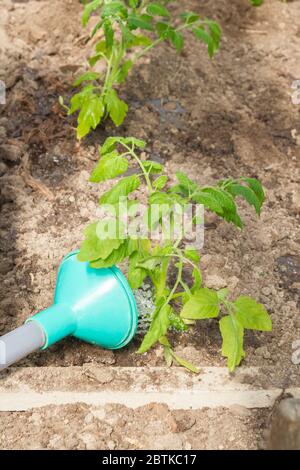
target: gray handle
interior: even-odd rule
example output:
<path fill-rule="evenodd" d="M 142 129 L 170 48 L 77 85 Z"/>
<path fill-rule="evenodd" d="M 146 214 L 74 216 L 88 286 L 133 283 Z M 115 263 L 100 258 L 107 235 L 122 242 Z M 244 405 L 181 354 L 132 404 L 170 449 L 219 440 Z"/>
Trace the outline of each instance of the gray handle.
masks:
<path fill-rule="evenodd" d="M 0 338 L 0 371 L 4 369 L 42 347 L 45 343 L 45 336 L 43 331 L 37 323 L 31 321 L 1 337 Z"/>

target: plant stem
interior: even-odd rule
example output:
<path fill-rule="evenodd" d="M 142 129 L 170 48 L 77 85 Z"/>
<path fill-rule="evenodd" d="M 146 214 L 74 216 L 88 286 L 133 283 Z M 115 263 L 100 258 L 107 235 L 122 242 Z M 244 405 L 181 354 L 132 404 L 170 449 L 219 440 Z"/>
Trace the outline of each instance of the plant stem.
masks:
<path fill-rule="evenodd" d="M 149 175 L 146 171 L 141 160 L 140 159 L 136 154 L 133 149 L 129 147 L 125 144 L 121 144 L 127 149 L 128 149 L 129 154 L 134 158 L 140 167 L 142 171 L 144 177 L 146 181 L 148 189 L 150 193 L 150 195 L 154 192 Z"/>

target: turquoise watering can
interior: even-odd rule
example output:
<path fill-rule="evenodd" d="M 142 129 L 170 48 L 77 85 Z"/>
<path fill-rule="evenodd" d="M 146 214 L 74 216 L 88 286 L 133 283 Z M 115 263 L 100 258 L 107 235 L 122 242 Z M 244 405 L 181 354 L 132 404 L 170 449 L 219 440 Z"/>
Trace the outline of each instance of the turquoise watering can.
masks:
<path fill-rule="evenodd" d="M 67 336 L 72 336 L 98 346 L 109 349 L 116 349 L 121 348 L 130 342 L 136 331 L 138 320 L 138 316 L 136 304 L 133 294 L 126 279 L 117 267 L 99 269 L 91 268 L 88 262 L 78 262 L 77 257 L 78 250 L 66 256 L 59 267 L 53 305 L 28 319 L 25 324 L 0 338 L 0 370 L 5 368 L 38 349 L 45 349 Z"/>

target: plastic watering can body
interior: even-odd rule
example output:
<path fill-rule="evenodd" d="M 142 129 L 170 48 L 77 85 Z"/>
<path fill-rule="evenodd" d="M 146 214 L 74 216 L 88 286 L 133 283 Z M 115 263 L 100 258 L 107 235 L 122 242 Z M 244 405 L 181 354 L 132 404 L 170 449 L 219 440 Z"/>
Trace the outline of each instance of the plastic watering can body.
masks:
<path fill-rule="evenodd" d="M 66 336 L 70 335 L 90 343 L 109 349 L 116 349 L 125 346 L 133 337 L 136 331 L 138 318 L 135 300 L 127 281 L 120 270 L 116 267 L 97 269 L 90 267 L 88 262 L 78 262 L 77 257 L 78 250 L 66 256 L 59 267 L 53 305 L 47 309 L 31 317 L 26 321 L 35 321 L 43 328 L 46 338 L 44 349 Z"/>
<path fill-rule="evenodd" d="M 126 345 L 133 337 L 136 331 L 138 320 L 137 308 L 133 294 L 126 279 L 117 267 L 99 269 L 91 268 L 88 262 L 81 262 L 77 260 L 77 250 L 66 256 L 59 267 L 53 305 L 28 319 L 25 324 L 0 338 L 0 371 L 38 349 L 45 349 L 65 337 L 70 335 L 90 343 L 109 349 L 117 349 Z"/>

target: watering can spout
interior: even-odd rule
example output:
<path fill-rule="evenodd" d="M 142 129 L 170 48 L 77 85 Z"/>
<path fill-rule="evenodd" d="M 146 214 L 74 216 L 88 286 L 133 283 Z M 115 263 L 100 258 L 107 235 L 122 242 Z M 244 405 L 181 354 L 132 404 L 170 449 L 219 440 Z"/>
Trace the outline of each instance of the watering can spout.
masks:
<path fill-rule="evenodd" d="M 36 350 L 45 349 L 67 336 L 71 335 L 86 342 L 110 349 L 117 349 L 126 345 L 134 336 L 137 326 L 138 315 L 134 296 L 124 276 L 117 267 L 99 269 L 91 268 L 88 263 L 77 261 L 77 251 L 71 253 L 64 258 L 60 266 L 58 273 L 53 305 L 31 317 L 22 326 L 0 338 L 0 370 L 5 368 Z"/>

